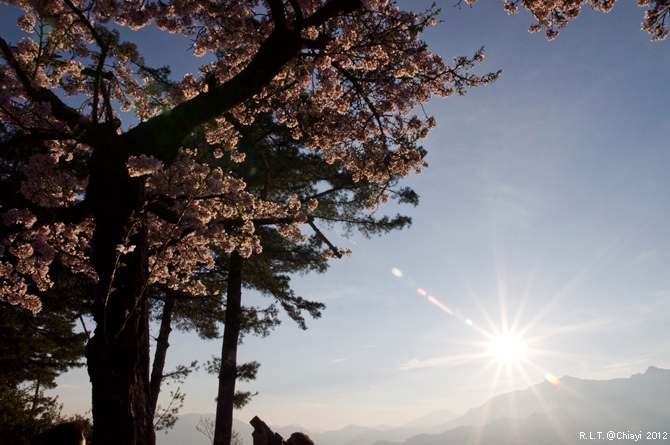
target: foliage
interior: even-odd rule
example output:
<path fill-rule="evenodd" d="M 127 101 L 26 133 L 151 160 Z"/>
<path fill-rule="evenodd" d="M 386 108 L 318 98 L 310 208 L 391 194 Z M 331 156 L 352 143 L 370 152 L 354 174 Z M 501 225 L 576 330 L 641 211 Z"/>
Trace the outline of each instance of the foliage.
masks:
<path fill-rule="evenodd" d="M 63 406 L 58 403 L 57 397 L 46 396 L 38 382 L 33 382 L 16 386 L 12 386 L 2 382 L 0 386 L 0 445 L 29 445 L 29 439 L 39 433 L 49 429 L 62 422 L 76 421 L 84 425 L 86 439 L 90 440 L 92 425 L 90 419 L 82 415 L 64 417 L 61 412 Z"/>
<path fill-rule="evenodd" d="M 178 419 L 178 413 L 184 404 L 186 394 L 181 391 L 181 386 L 177 386 L 175 389 L 171 389 L 169 393 L 168 402 L 166 406 L 157 405 L 154 415 L 154 427 L 155 431 L 163 431 L 167 434 L 168 430 L 174 427 Z M 179 365 L 173 370 L 169 372 L 162 372 L 161 379 L 161 385 L 168 386 L 175 384 L 182 385 L 188 376 L 199 368 L 197 361 L 193 361 L 188 365 Z"/>
<path fill-rule="evenodd" d="M 235 376 L 236 380 L 249 382 L 256 379 L 257 373 L 260 366 L 259 362 L 254 361 L 237 365 L 237 372 Z M 258 394 L 245 391 L 236 391 L 234 395 L 234 409 L 240 409 L 247 405 L 251 400 L 251 398 Z M 206 363 L 206 368 L 207 372 L 213 375 L 219 375 L 221 367 L 221 357 L 211 357 L 213 358 Z"/>
<path fill-rule="evenodd" d="M 55 424 L 60 420 L 60 411 L 61 407 L 57 402 L 56 398 L 45 396 L 42 389 L 37 384 L 12 386 L 4 383 L 0 383 L 0 445 L 28 445 L 30 437 L 38 432 Z"/>
<path fill-rule="evenodd" d="M 27 444 L 30 437 L 62 420 L 61 407 L 56 398 L 45 395 L 43 390 L 53 388 L 58 375 L 72 367 L 81 365 L 86 334 L 73 332 L 85 312 L 85 298 L 87 283 L 79 277 L 62 276 L 51 289 L 42 296 L 44 310 L 37 314 L 13 307 L 6 303 L 0 303 L 0 444 Z"/>
<path fill-rule="evenodd" d="M 154 422 L 154 427 L 155 431 L 163 431 L 167 434 L 168 430 L 174 427 L 178 419 L 178 413 L 184 403 L 185 397 L 185 392 L 184 394 L 179 387 L 170 391 L 169 397 L 169 401 L 166 407 L 158 406 L 158 411 L 155 415 Z"/>
<path fill-rule="evenodd" d="M 247 191 L 257 198 L 279 202 L 297 198 L 304 202 L 319 198 L 319 206 L 307 213 L 308 223 L 314 231 L 305 241 L 285 237 L 259 220 L 255 233 L 263 249 L 246 259 L 241 270 L 243 286 L 273 298 L 268 307 L 243 307 L 238 316 L 241 320 L 240 342 L 246 333 L 264 336 L 280 323 L 277 303 L 303 330 L 307 327 L 303 312 L 317 319 L 325 305 L 296 295 L 290 286 L 291 275 L 296 273 L 323 272 L 328 268 L 328 257 L 341 256 L 343 252 L 327 239 L 323 231 L 337 225 L 347 233 L 357 230 L 368 236 L 406 227 L 411 223 L 410 218 L 399 215 L 393 217 L 373 215 L 365 205 L 382 193 L 377 186 L 364 180 L 355 181 L 339 161 L 328 165 L 320 154 L 305 149 L 300 140 L 293 139 L 289 127 L 275 122 L 268 114 L 259 116 L 252 124 L 235 123 L 241 135 L 237 148 L 244 157 L 243 161 L 233 161 L 229 155 L 223 155 L 219 162 L 229 175 L 242 179 L 247 185 Z M 158 295 L 155 316 L 160 316 L 162 326 L 167 317 L 175 320 L 179 330 L 196 330 L 202 338 L 213 338 L 219 335 L 217 324 L 223 321 L 227 308 L 223 297 L 228 289 L 229 272 L 229 258 L 225 252 L 216 251 L 214 266 L 198 273 L 207 289 L 207 295 L 198 298 L 184 292 L 174 293 L 164 289 Z M 395 199 L 403 203 L 418 204 L 418 195 L 409 188 L 395 189 L 399 177 L 390 180 L 386 190 Z M 254 379 L 259 363 L 237 365 L 237 373 L 224 378 L 247 380 Z M 249 402 L 254 393 L 246 391 L 235 391 L 233 401 L 235 408 L 240 408 Z M 192 143 L 200 145 L 197 153 L 210 153 L 223 148 L 209 145 L 204 138 L 191 137 Z M 219 376 L 221 359 L 215 357 L 208 365 L 208 371 Z M 161 337 L 165 331 L 162 327 L 157 342 L 157 348 L 166 343 Z M 170 295 L 176 296 L 173 309 L 169 302 Z M 253 364 L 253 375 L 243 371 Z M 323 255 L 324 248 L 329 255 Z"/>
<path fill-rule="evenodd" d="M 76 326 L 87 312 L 86 301 L 91 288 L 87 281 L 80 278 L 59 273 L 55 286 L 43 294 L 42 299 L 44 310 L 37 314 L 24 310 L 18 310 L 6 303 L 0 303 L 0 380 L 15 385 L 27 381 L 39 381 L 43 387 L 53 387 L 56 376 L 74 366 L 81 366 L 81 359 L 84 353 L 84 344 L 87 338 L 86 333 L 78 333 L 74 332 Z"/>

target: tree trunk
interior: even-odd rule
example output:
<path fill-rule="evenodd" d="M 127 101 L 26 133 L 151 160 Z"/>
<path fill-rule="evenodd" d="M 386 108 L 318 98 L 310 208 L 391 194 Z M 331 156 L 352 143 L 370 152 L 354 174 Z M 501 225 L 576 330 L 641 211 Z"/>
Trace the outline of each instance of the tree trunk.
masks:
<path fill-rule="evenodd" d="M 155 441 L 150 403 L 149 368 L 149 304 L 146 291 L 148 271 L 146 229 L 141 211 L 144 201 L 144 178 L 129 178 L 122 150 L 115 144 L 117 140 L 114 133 L 101 137 L 101 144 L 95 148 L 89 161 L 90 175 L 87 197 L 93 203 L 96 225 L 91 241 L 92 248 L 91 261 L 98 275 L 98 290 L 93 306 L 93 315 L 96 325 L 93 337 L 89 341 L 86 351 L 88 371 L 92 386 L 93 445 L 153 445 Z M 119 252 L 120 247 L 124 247 L 127 252 Z"/>
<path fill-rule="evenodd" d="M 242 266 L 243 260 L 237 251 L 233 251 L 230 256 L 224 331 L 219 376 L 219 382 L 215 423 L 215 431 L 213 445 L 230 445 L 232 436 L 233 415 L 235 392 L 235 387 L 237 375 L 237 349 L 239 340 L 241 315 L 242 273 Z"/>
<path fill-rule="evenodd" d="M 99 324 L 87 347 L 88 371 L 92 385 L 93 445 L 151 445 L 155 443 L 152 412 L 150 402 L 148 370 L 149 366 L 148 305 L 145 299 L 128 317 L 122 330 L 116 336 L 103 333 L 103 324 Z"/>
<path fill-rule="evenodd" d="M 171 325 L 172 316 L 176 299 L 174 291 L 168 289 L 165 294 L 165 299 L 158 338 L 156 340 L 156 347 L 152 367 L 150 383 L 151 393 L 151 400 L 152 418 L 155 417 L 156 409 L 162 381 L 167 351 L 169 347 L 169 336 L 172 330 Z"/>

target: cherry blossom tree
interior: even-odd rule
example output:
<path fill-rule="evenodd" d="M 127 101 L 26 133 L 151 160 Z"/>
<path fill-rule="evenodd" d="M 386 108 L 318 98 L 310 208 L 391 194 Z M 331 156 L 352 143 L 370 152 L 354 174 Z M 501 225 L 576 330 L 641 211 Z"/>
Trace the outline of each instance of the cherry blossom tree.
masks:
<path fill-rule="evenodd" d="M 246 259 L 263 248 L 255 232 L 258 225 L 271 226 L 288 238 L 299 239 L 308 213 L 318 202 L 291 197 L 284 202 L 267 201 L 246 191 L 244 181 L 228 174 L 215 160 L 227 155 L 242 161 L 244 155 L 237 150 L 238 123 L 249 124 L 264 112 L 286 125 L 307 149 L 318 151 L 328 163 L 340 162 L 354 179 L 377 184 L 380 191 L 369 203 L 372 208 L 388 199 L 387 185 L 392 179 L 425 168 L 418 143 L 434 125 L 434 119 L 416 110 L 433 96 L 448 96 L 493 81 L 498 73 L 479 76 L 470 71 L 484 56 L 457 57 L 448 65 L 419 39 L 422 31 L 435 22 L 436 9 L 414 14 L 384 0 L 107 0 L 1 0 L 5 5 L 23 10 L 17 26 L 30 35 L 20 39 L 0 36 L 0 180 L 3 186 L 0 229 L 0 300 L 37 312 L 41 307 L 40 296 L 54 285 L 54 265 L 98 283 L 91 308 L 96 327 L 86 349 L 87 366 L 92 385 L 93 444 L 153 444 L 149 373 L 149 290 L 153 284 L 197 294 L 206 290 L 196 271 L 214 267 L 213 249 Z M 164 83 L 167 70 L 148 66 L 135 43 L 122 40 L 121 30 L 149 26 L 191 38 L 194 57 L 209 56 L 197 74 Z M 542 29 L 560 28 L 586 1 L 520 2 L 534 13 Z M 668 0 L 640 1 L 647 9 L 647 29 L 657 38 L 664 37 Z M 221 147 L 203 158 L 190 140 L 195 131 L 204 131 L 208 142 Z M 592 1 L 603 10 L 614 1 Z M 518 2 L 506 1 L 510 10 Z"/>
<path fill-rule="evenodd" d="M 154 283 L 195 293 L 204 292 L 204 285 L 192 275 L 197 269 L 213 267 L 212 248 L 247 258 L 262 247 L 254 234 L 256 224 L 272 224 L 287 237 L 299 237 L 307 204 L 293 198 L 283 203 L 264 201 L 245 191 L 245 182 L 227 175 L 219 166 L 197 160 L 197 148 L 187 144 L 195 129 L 204 129 L 208 142 L 219 142 L 235 158 L 236 122 L 251 123 L 259 112 L 271 112 L 311 149 L 320 150 L 327 162 L 342 162 L 355 177 L 383 185 L 393 177 L 425 167 L 417 143 L 435 123 L 430 117 L 410 113 L 433 95 L 446 96 L 494 79 L 494 75 L 480 77 L 468 72 L 482 56 L 455 59 L 449 67 L 419 40 L 420 31 L 432 24 L 435 10 L 420 14 L 406 12 L 387 2 L 354 0 L 241 2 L 104 2 L 67 0 L 47 2 L 10 2 L 25 11 L 18 26 L 38 36 L 13 43 L 0 39 L 2 91 L 2 148 L 8 172 L 4 185 L 11 198 L 3 205 L 2 250 L 2 299 L 39 311 L 39 294 L 51 286 L 50 267 L 57 260 L 75 273 L 92 277 L 98 284 L 92 310 L 96 328 L 87 346 L 87 366 L 93 389 L 94 443 L 153 443 L 149 382 L 148 288 Z M 188 76 L 156 97 L 154 84 L 160 73 L 146 65 L 134 44 L 122 41 L 117 26 L 135 28 L 150 25 L 192 37 L 194 55 L 212 54 L 216 60 L 202 67 L 200 76 Z M 139 124 L 122 126 L 121 111 L 135 111 Z M 225 153 L 213 152 L 211 160 Z"/>

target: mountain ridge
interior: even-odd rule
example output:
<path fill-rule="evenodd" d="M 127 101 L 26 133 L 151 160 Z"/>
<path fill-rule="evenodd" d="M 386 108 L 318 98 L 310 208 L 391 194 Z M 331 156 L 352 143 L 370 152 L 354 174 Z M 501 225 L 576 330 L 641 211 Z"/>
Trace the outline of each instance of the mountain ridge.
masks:
<path fill-rule="evenodd" d="M 637 431 L 648 429 L 669 428 L 670 406 L 664 406 L 670 398 L 670 370 L 651 366 L 643 372 L 626 377 L 603 380 L 583 379 L 571 376 L 562 376 L 556 385 L 546 380 L 523 389 L 495 396 L 478 407 L 470 409 L 460 416 L 447 410 L 439 410 L 396 427 L 370 427 L 359 425 L 349 425 L 338 430 L 319 432 L 312 432 L 295 424 L 282 427 L 270 426 L 285 437 L 298 430 L 304 431 L 319 445 L 431 445 L 476 443 L 480 445 L 503 443 L 500 437 L 507 437 L 514 443 L 572 444 L 578 442 L 580 432 L 608 431 L 613 429 Z M 166 435 L 157 433 L 158 445 L 208 445 L 205 436 L 195 431 L 195 416 L 207 416 L 196 414 L 184 414 L 178 421 L 174 431 Z M 246 445 L 251 445 L 251 425 L 236 419 L 234 427 L 241 435 Z M 544 433 L 560 439 L 549 441 L 532 442 Z M 619 444 L 628 444 L 625 440 L 617 440 Z"/>
<path fill-rule="evenodd" d="M 629 377 L 606 380 L 593 380 L 567 376 L 558 379 L 558 385 L 546 380 L 529 388 L 495 396 L 480 406 L 469 410 L 461 417 L 443 425 L 444 432 L 436 434 L 422 434 L 398 441 L 378 441 L 374 445 L 441 445 L 445 443 L 455 445 L 475 443 L 481 445 L 509 443 L 576 444 L 585 437 L 599 437 L 597 433 L 622 432 L 668 431 L 670 411 L 667 401 L 670 397 L 670 370 L 650 366 L 643 374 L 634 374 Z M 616 442 L 622 444 L 635 443 L 640 439 L 624 437 Z"/>

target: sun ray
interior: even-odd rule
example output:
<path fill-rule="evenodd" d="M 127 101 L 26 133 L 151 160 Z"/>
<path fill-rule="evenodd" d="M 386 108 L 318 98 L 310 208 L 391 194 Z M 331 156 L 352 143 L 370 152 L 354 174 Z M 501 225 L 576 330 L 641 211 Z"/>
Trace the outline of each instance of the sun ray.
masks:
<path fill-rule="evenodd" d="M 483 323 L 479 323 L 475 318 L 471 318 L 465 313 L 430 292 L 425 288 L 416 286 L 416 282 L 406 275 L 398 268 L 392 268 L 391 274 L 414 288 L 415 292 L 443 313 L 460 321 L 477 333 L 480 339 L 464 343 L 472 352 L 425 360 L 412 360 L 403 365 L 403 369 L 449 365 L 463 365 L 469 363 L 481 363 L 482 365 L 473 377 L 473 381 L 487 374 L 491 376 L 489 390 L 489 397 L 497 395 L 502 390 L 511 390 L 534 385 L 552 375 L 535 362 L 540 358 L 554 353 L 536 346 L 546 339 L 546 335 L 532 335 L 540 319 L 549 312 L 541 310 L 542 316 L 532 318 L 529 323 L 525 315 L 531 289 L 530 282 L 519 299 L 509 299 L 503 273 L 498 272 L 497 305 L 487 307 L 472 286 L 466 284 L 469 299 L 475 304 Z"/>

